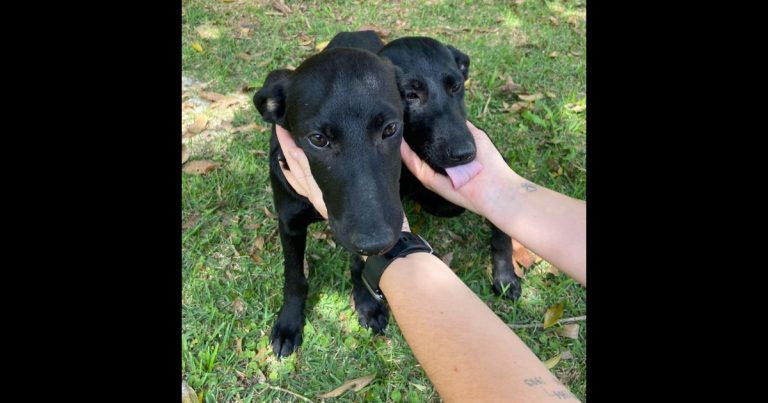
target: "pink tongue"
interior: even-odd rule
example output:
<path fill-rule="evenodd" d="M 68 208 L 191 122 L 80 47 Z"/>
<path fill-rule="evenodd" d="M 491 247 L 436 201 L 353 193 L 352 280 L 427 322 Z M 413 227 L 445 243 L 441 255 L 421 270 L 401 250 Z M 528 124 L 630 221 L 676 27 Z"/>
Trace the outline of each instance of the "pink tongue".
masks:
<path fill-rule="evenodd" d="M 458 189 L 479 173 L 484 168 L 478 161 L 472 161 L 470 163 L 445 169 L 452 182 L 454 189 Z"/>

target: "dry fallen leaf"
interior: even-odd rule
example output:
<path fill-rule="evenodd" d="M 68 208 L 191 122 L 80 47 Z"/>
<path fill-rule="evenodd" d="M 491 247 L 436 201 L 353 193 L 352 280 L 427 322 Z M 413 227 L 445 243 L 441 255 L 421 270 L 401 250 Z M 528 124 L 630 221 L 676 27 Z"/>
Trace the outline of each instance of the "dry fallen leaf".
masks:
<path fill-rule="evenodd" d="M 301 32 L 300 34 L 299 32 L 298 41 L 299 45 L 305 46 L 310 44 L 312 42 L 312 38 L 305 34 L 306 33 Z"/>
<path fill-rule="evenodd" d="M 529 102 L 516 102 L 511 105 L 511 109 L 516 112 L 519 112 L 520 110 L 527 109 L 533 109 L 533 104 Z"/>
<path fill-rule="evenodd" d="M 336 248 L 336 244 L 334 240 L 330 238 L 327 238 L 326 241 L 332 248 Z"/>
<path fill-rule="evenodd" d="M 197 27 L 195 30 L 201 38 L 208 39 L 218 39 L 220 36 L 220 29 L 214 26 L 208 24 L 204 24 Z"/>
<path fill-rule="evenodd" d="M 219 167 L 222 164 L 211 161 L 205 160 L 197 160 L 195 161 L 191 161 L 184 165 L 182 169 L 183 172 L 189 174 L 196 174 L 201 175 L 206 174 Z"/>
<path fill-rule="evenodd" d="M 567 18 L 568 25 L 569 24 L 574 28 L 578 28 L 579 26 L 580 21 L 579 17 L 575 15 L 572 15 Z"/>
<path fill-rule="evenodd" d="M 249 255 L 256 264 L 261 264 L 263 260 L 260 255 L 254 254 L 249 254 Z"/>
<path fill-rule="evenodd" d="M 267 207 L 263 207 L 263 210 L 265 214 L 268 218 L 275 218 L 275 216 Z"/>
<path fill-rule="evenodd" d="M 200 92 L 199 93 L 199 97 L 206 100 L 213 102 L 218 102 L 227 99 L 227 96 L 226 96 L 222 94 L 213 92 L 202 91 Z"/>
<path fill-rule="evenodd" d="M 281 13 L 286 16 L 290 14 L 291 14 L 292 10 L 281 0 L 273 0 L 272 2 L 272 6 L 273 8 Z"/>
<path fill-rule="evenodd" d="M 524 277 L 524 273 L 515 259 L 513 257 L 512 262 L 512 263 L 515 275 L 519 278 L 523 278 Z"/>
<path fill-rule="evenodd" d="M 262 236 L 258 236 L 255 240 L 254 244 L 257 249 L 258 250 L 262 250 L 264 246 L 265 242 L 264 238 Z"/>
<path fill-rule="evenodd" d="M 502 85 L 499 89 L 500 92 L 505 93 L 515 94 L 523 90 L 522 86 L 519 85 L 513 82 L 512 78 L 507 78 L 506 83 Z"/>
<path fill-rule="evenodd" d="M 545 93 L 546 96 L 550 98 L 556 98 L 556 94 L 552 92 L 549 92 L 549 91 Z"/>
<path fill-rule="evenodd" d="M 572 112 L 579 113 L 585 110 L 587 106 L 583 105 L 574 103 L 570 103 L 565 105 L 565 108 Z"/>
<path fill-rule="evenodd" d="M 547 271 L 555 276 L 558 276 L 560 273 L 559 269 L 550 263 L 550 265 Z"/>
<path fill-rule="evenodd" d="M 557 334 L 563 337 L 574 339 L 578 339 L 579 329 L 579 324 L 567 324 L 562 327 L 556 330 Z"/>
<path fill-rule="evenodd" d="M 559 354 L 543 362 L 545 366 L 549 369 L 551 369 L 558 364 L 561 358 L 561 354 Z"/>
<path fill-rule="evenodd" d="M 447 254 L 439 258 L 447 265 L 445 266 L 451 267 L 451 265 L 453 258 L 453 251 L 452 251 Z"/>
<path fill-rule="evenodd" d="M 538 93 L 532 94 L 518 94 L 519 98 L 524 101 L 533 102 L 544 98 L 543 94 L 536 92 Z"/>
<path fill-rule="evenodd" d="M 323 41 L 316 44 L 315 49 L 318 51 L 322 51 L 330 42 L 331 41 Z"/>
<path fill-rule="evenodd" d="M 199 400 L 194 390 L 189 386 L 188 386 L 186 382 L 182 382 L 182 400 L 181 398 L 182 403 L 199 403 Z"/>
<path fill-rule="evenodd" d="M 317 397 L 322 399 L 329 398 L 333 398 L 337 397 L 341 395 L 348 390 L 351 389 L 356 392 L 360 390 L 371 382 L 375 377 L 375 373 L 367 376 L 348 381 L 339 387 L 331 391 L 317 396 Z"/>
<path fill-rule="evenodd" d="M 525 0 L 514 0 L 514 2 L 516 5 L 520 5 L 524 4 Z"/>
<path fill-rule="evenodd" d="M 550 15 L 549 20 L 553 25 L 558 26 L 560 22 L 559 21 L 556 17 Z"/>
<path fill-rule="evenodd" d="M 307 260 L 304 257 L 303 264 L 303 271 L 306 279 L 307 278 L 308 280 L 309 276 L 309 270 L 310 268 Z"/>
<path fill-rule="evenodd" d="M 189 158 L 189 152 L 185 144 L 182 144 L 182 166 Z"/>
<path fill-rule="evenodd" d="M 388 38 L 391 32 L 390 30 L 378 27 L 374 25 L 368 24 L 362 26 L 357 30 L 360 31 L 365 31 L 370 30 L 375 32 L 379 37 L 379 38 L 384 39 Z"/>
<path fill-rule="evenodd" d="M 194 50 L 200 53 L 202 53 L 204 50 L 201 44 L 197 42 L 193 42 L 191 45 Z"/>
<path fill-rule="evenodd" d="M 203 131 L 206 127 L 208 123 L 208 118 L 203 115 L 199 115 L 195 120 L 192 125 L 189 126 L 187 130 L 191 133 L 194 134 L 198 134 Z"/>
<path fill-rule="evenodd" d="M 233 302 L 232 307 L 233 309 L 236 314 L 241 314 L 245 309 L 244 305 L 240 299 L 238 298 Z"/>
<path fill-rule="evenodd" d="M 198 222 L 201 217 L 199 214 L 194 214 L 182 223 L 182 229 L 187 229 L 191 228 Z"/>
<path fill-rule="evenodd" d="M 560 303 L 553 305 L 549 308 L 547 310 L 545 314 L 543 325 L 545 329 L 552 326 L 562 317 L 564 309 L 564 303 L 560 302 Z"/>
<path fill-rule="evenodd" d="M 520 263 L 524 268 L 528 269 L 534 264 L 534 259 L 530 252 L 524 246 L 514 239 L 512 239 L 512 255 L 513 259 Z"/>
<path fill-rule="evenodd" d="M 550 59 L 551 58 L 555 58 L 559 56 L 559 53 L 556 51 L 554 51 L 549 54 Z"/>
<path fill-rule="evenodd" d="M 237 355 L 242 354 L 242 338 L 236 338 L 235 343 L 235 347 Z"/>

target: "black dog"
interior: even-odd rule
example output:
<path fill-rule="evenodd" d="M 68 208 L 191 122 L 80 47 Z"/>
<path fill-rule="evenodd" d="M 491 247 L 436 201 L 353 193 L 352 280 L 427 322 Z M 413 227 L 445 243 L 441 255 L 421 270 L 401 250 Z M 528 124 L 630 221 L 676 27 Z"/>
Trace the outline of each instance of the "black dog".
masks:
<path fill-rule="evenodd" d="M 469 78 L 470 57 L 452 46 L 446 46 L 433 39 L 425 37 L 407 37 L 392 41 L 382 48 L 378 54 L 391 61 L 403 71 L 400 84 L 406 99 L 404 138 L 411 148 L 437 172 L 448 174 L 454 182 L 467 175 L 466 170 L 471 168 L 476 152 L 474 140 L 465 124 L 466 114 L 464 103 L 464 81 Z M 521 292 L 520 285 L 512 264 L 512 247 L 510 238 L 491 223 L 492 235 L 491 239 L 493 290 L 499 296 L 507 286 L 504 296 L 513 300 L 518 298 Z M 401 196 L 410 197 L 421 204 L 424 210 L 436 216 L 451 217 L 461 214 L 464 210 L 425 188 L 407 169 L 403 167 L 401 181 Z"/>
<path fill-rule="evenodd" d="M 283 126 L 307 155 L 313 175 L 321 189 L 328 212 L 331 231 L 344 248 L 358 254 L 379 254 L 391 248 L 397 242 L 403 220 L 403 211 L 399 193 L 401 162 L 399 148 L 402 137 L 404 104 L 398 84 L 399 69 L 366 49 L 376 51 L 382 46 L 374 32 L 368 34 L 338 37 L 324 50 L 306 60 L 294 71 L 284 69 L 272 71 L 254 97 L 256 107 L 267 122 Z M 308 225 L 323 219 L 307 199 L 296 193 L 287 182 L 280 168 L 284 160 L 273 126 L 270 147 L 270 175 L 285 263 L 285 278 L 282 307 L 271 333 L 271 344 L 277 357 L 288 356 L 301 345 L 308 284 L 303 272 L 303 263 Z M 360 280 L 361 259 L 356 255 L 353 259 L 354 296 L 360 323 L 380 332 L 386 325 L 389 311 L 368 293 Z"/>

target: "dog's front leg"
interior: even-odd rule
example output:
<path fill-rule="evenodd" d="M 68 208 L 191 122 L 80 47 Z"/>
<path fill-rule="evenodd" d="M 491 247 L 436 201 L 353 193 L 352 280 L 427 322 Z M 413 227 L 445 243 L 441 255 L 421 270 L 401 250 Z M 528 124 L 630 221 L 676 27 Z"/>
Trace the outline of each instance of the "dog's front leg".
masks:
<path fill-rule="evenodd" d="M 365 264 L 359 255 L 352 255 L 351 275 L 353 283 L 353 288 L 352 292 L 354 300 L 355 307 L 360 325 L 365 328 L 370 328 L 376 333 L 383 333 L 388 323 L 389 311 L 387 305 L 375 299 L 370 293 L 363 283 L 362 278 L 362 270 Z"/>
<path fill-rule="evenodd" d="M 516 276 L 512 262 L 512 247 L 511 238 L 493 224 L 489 222 L 491 229 L 492 275 L 492 279 L 493 290 L 496 295 L 501 295 L 512 300 L 516 300 L 521 295 L 521 287 L 518 276 Z"/>
<path fill-rule="evenodd" d="M 271 333 L 271 342 L 274 353 L 278 358 L 288 356 L 301 345 L 303 328 L 305 317 L 304 311 L 308 289 L 308 284 L 303 269 L 303 261 L 306 243 L 306 238 L 308 222 L 297 217 L 286 217 L 282 215 L 279 219 L 279 230 L 284 256 L 284 277 L 283 304 Z"/>

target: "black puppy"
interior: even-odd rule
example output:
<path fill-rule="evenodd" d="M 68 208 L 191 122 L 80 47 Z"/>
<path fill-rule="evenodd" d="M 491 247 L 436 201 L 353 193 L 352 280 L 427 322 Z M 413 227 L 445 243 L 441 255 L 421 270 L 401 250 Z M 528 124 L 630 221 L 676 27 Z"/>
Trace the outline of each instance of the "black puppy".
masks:
<path fill-rule="evenodd" d="M 432 38 L 422 37 L 405 37 L 390 42 L 379 51 L 379 55 L 391 61 L 403 71 L 400 84 L 406 99 L 404 138 L 411 148 L 436 171 L 447 174 L 455 185 L 468 179 L 479 166 L 474 160 L 476 153 L 474 140 L 465 123 L 467 115 L 464 104 L 464 82 L 469 77 L 470 57 L 450 45 L 446 46 Z M 503 295 L 515 301 L 521 293 L 520 285 L 512 264 L 512 247 L 510 237 L 491 224 L 492 234 L 491 238 L 493 290 L 499 296 L 505 287 L 509 287 Z M 401 181 L 401 196 L 410 197 L 421 204 L 424 210 L 436 216 L 451 217 L 461 214 L 464 210 L 425 188 L 407 169 L 403 167 Z"/>
<path fill-rule="evenodd" d="M 374 42 L 346 43 L 346 38 L 340 38 L 336 43 L 306 60 L 294 71 L 282 69 L 270 72 L 262 88 L 254 95 L 254 102 L 265 121 L 284 126 L 307 155 L 313 175 L 321 189 L 328 212 L 331 231 L 344 248 L 358 254 L 379 254 L 391 248 L 398 239 L 403 219 L 403 212 L 399 194 L 399 179 L 401 168 L 399 148 L 402 136 L 404 106 L 397 82 L 397 67 L 369 51 L 338 46 L 353 45 L 379 50 Z M 280 168 L 284 161 L 273 126 L 270 147 L 270 175 L 285 263 L 285 278 L 282 307 L 271 333 L 271 344 L 277 357 L 288 356 L 301 344 L 308 284 L 303 272 L 303 262 L 308 224 L 323 219 L 307 199 L 296 193 L 287 182 Z M 361 325 L 384 329 L 389 312 L 369 294 L 362 284 L 355 282 L 353 293 Z M 352 273 L 358 272 L 362 266 L 358 255 L 353 258 Z"/>

